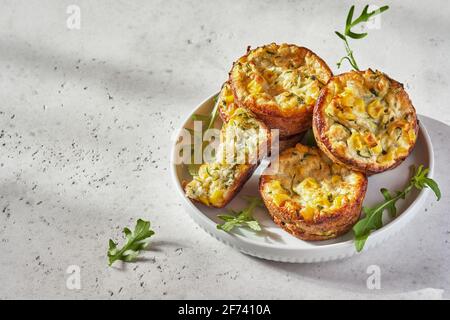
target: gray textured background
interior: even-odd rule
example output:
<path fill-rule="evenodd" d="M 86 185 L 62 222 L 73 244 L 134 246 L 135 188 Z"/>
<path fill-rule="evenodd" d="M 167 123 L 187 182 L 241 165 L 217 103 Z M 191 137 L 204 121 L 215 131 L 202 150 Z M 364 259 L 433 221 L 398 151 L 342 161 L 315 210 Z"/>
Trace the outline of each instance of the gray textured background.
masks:
<path fill-rule="evenodd" d="M 269 262 L 245 256 L 211 238 L 188 218 L 170 181 L 168 162 L 171 135 L 195 106 L 218 89 L 225 78 L 233 60 L 240 56 L 248 45 L 255 46 L 274 41 L 301 44 L 317 52 L 337 71 L 334 63 L 344 52 L 342 44 L 332 31 L 341 30 L 351 1 L 6 1 L 2 0 L 0 15 L 0 298 L 351 298 L 402 297 L 435 298 L 447 297 L 450 289 L 449 258 L 449 143 L 450 127 L 449 53 L 450 5 L 448 1 L 386 1 L 392 8 L 382 16 L 381 30 L 370 30 L 368 39 L 352 43 L 360 66 L 378 68 L 404 83 L 419 113 L 431 118 L 423 118 L 432 136 L 437 158 L 437 177 L 445 196 L 438 204 L 431 198 L 426 208 L 402 233 L 376 249 L 344 261 L 307 265 L 295 265 Z M 141 217 L 151 220 L 157 233 L 143 261 L 120 268 L 108 268 L 105 257 L 108 238 L 119 239 L 120 229 Z M 366 268 L 373 263 L 381 267 L 382 289 L 371 291 L 366 288 Z M 82 290 L 70 291 L 66 287 L 68 265 L 80 265 Z M 81 7 L 81 30 L 68 30 L 66 8 L 71 3 Z"/>

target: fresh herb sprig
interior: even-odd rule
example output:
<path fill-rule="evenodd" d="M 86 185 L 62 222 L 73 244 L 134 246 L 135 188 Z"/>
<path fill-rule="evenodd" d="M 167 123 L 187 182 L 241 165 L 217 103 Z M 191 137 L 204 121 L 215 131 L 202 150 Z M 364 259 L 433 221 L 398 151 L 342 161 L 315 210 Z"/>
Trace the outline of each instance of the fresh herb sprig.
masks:
<path fill-rule="evenodd" d="M 214 97 L 214 106 L 212 111 L 210 115 L 206 115 L 196 114 L 192 115 L 192 120 L 197 121 L 202 121 L 203 125 L 203 132 L 201 133 L 202 137 L 205 131 L 210 129 L 213 127 L 218 115 L 219 103 L 218 98 L 219 94 Z M 196 175 L 201 164 L 194 164 L 194 143 L 191 146 L 191 163 L 187 166 L 189 174 L 192 176 Z M 202 154 L 205 147 L 207 146 L 208 142 L 202 142 Z M 195 131 L 191 129 L 188 129 L 195 139 Z"/>
<path fill-rule="evenodd" d="M 366 215 L 354 225 L 353 230 L 355 238 L 355 246 L 357 251 L 360 252 L 363 248 L 368 238 L 372 231 L 379 229 L 383 226 L 382 217 L 386 209 L 392 217 L 396 217 L 397 213 L 395 205 L 398 200 L 406 198 L 407 194 L 414 189 L 421 190 L 427 187 L 431 188 L 439 201 L 441 197 L 441 192 L 437 183 L 431 178 L 427 177 L 429 170 L 421 165 L 415 170 L 414 166 L 412 169 L 413 174 L 406 188 L 402 191 L 397 191 L 394 195 L 384 188 L 380 190 L 385 200 L 381 203 L 373 207 L 363 207 L 363 213 Z"/>
<path fill-rule="evenodd" d="M 261 231 L 261 227 L 258 221 L 254 219 L 252 214 L 254 210 L 257 206 L 264 206 L 261 198 L 247 196 L 243 198 L 246 199 L 249 205 L 239 212 L 229 209 L 230 214 L 222 214 L 217 217 L 226 222 L 222 224 L 218 224 L 216 228 L 227 232 L 231 232 L 234 228 L 239 227 L 245 227 L 249 228 L 254 231 Z"/>
<path fill-rule="evenodd" d="M 122 229 L 128 242 L 120 249 L 116 246 L 119 245 L 111 239 L 109 241 L 109 249 L 107 254 L 110 266 L 116 261 L 120 260 L 126 262 L 132 262 L 136 260 L 141 250 L 145 249 L 149 243 L 149 238 L 154 235 L 154 231 L 150 229 L 150 222 L 139 219 L 136 224 L 134 232 L 127 228 Z"/>
<path fill-rule="evenodd" d="M 337 63 L 339 69 L 345 60 L 349 62 L 353 69 L 359 71 L 358 65 L 354 57 L 353 51 L 350 47 L 347 37 L 354 39 L 361 39 L 367 36 L 367 32 L 361 33 L 352 32 L 352 28 L 361 23 L 367 22 L 371 18 L 389 9 L 389 6 L 384 6 L 378 9 L 371 12 L 368 12 L 369 5 L 366 5 L 363 10 L 359 17 L 353 20 L 353 16 L 355 8 L 355 6 L 352 6 L 349 11 L 347 16 L 345 29 L 343 34 L 335 30 L 335 34 L 344 41 L 344 43 L 347 55 L 341 58 Z"/>

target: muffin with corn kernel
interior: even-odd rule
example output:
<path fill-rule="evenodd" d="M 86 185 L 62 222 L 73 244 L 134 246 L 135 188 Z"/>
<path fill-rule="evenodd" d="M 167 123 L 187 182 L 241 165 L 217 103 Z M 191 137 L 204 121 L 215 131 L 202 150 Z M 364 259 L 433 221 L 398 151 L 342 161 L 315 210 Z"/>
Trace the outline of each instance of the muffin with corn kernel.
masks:
<path fill-rule="evenodd" d="M 271 146 L 271 136 L 270 132 L 265 125 L 254 117 L 249 111 L 238 107 L 230 118 L 228 122 L 223 125 L 220 134 L 220 143 L 214 161 L 202 163 L 197 173 L 193 175 L 192 181 L 183 183 L 186 196 L 195 201 L 210 207 L 222 208 L 228 204 L 236 195 L 251 176 L 268 150 Z"/>
<path fill-rule="evenodd" d="M 267 170 L 275 170 L 273 174 L 264 173 L 260 179 L 259 189 L 263 200 L 274 222 L 293 235 L 304 240 L 325 240 L 334 238 L 349 231 L 352 226 L 358 221 L 367 186 L 367 177 L 362 173 L 350 170 L 343 166 L 332 162 L 319 148 L 297 144 L 295 147 L 285 150 L 279 157 Z M 272 166 L 277 166 L 276 170 Z"/>
<path fill-rule="evenodd" d="M 314 109 L 313 124 L 314 133 L 318 146 L 334 161 L 355 170 L 370 174 L 379 173 L 396 167 L 411 153 L 417 140 L 418 124 L 415 110 L 407 94 L 402 85 L 381 72 L 369 70 L 363 71 L 354 71 L 333 77 L 323 89 Z"/>
<path fill-rule="evenodd" d="M 309 49 L 288 44 L 277 44 L 273 43 L 249 51 L 234 63 L 230 75 L 229 82 L 236 103 L 250 110 L 271 129 L 280 129 L 280 138 L 292 136 L 305 131 L 311 127 L 312 111 L 321 89 L 328 81 L 332 75 L 331 70 L 324 61 Z"/>

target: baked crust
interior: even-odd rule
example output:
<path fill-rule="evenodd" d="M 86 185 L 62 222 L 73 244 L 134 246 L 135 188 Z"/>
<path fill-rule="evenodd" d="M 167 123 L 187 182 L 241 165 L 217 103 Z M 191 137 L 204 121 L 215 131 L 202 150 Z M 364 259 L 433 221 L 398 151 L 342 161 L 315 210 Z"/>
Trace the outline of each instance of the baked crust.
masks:
<path fill-rule="evenodd" d="M 352 169 L 371 175 L 395 168 L 403 162 L 413 150 L 416 142 L 419 128 L 415 109 L 401 83 L 397 82 L 381 72 L 369 70 L 363 71 L 354 71 L 334 76 L 322 90 L 315 106 L 313 118 L 313 130 L 318 145 L 327 156 L 335 162 Z M 338 126 L 342 126 L 346 130 L 340 130 Z M 351 93 L 356 90 L 356 94 Z"/>
<path fill-rule="evenodd" d="M 332 163 L 317 147 L 309 147 L 297 144 L 297 146 L 284 151 L 279 158 L 279 172 L 274 175 L 263 174 L 260 179 L 259 190 L 262 198 L 274 222 L 291 234 L 301 239 L 312 241 L 325 240 L 337 237 L 349 231 L 359 218 L 367 187 L 367 179 L 365 175 Z M 310 183 L 308 179 L 312 179 L 314 188 L 312 193 L 300 186 Z M 290 178 L 292 182 L 290 189 L 299 191 L 304 190 L 300 194 L 285 189 L 286 185 Z M 327 197 L 334 200 L 328 200 L 329 206 L 320 198 L 330 192 Z M 283 187 L 281 193 L 278 192 L 278 184 Z M 300 175 L 299 180 L 295 182 L 298 173 Z M 316 203 L 320 203 L 324 206 L 317 207 Z M 310 158 L 304 158 L 308 153 Z M 341 177 L 336 179 L 335 175 Z M 337 181 L 332 183 L 333 179 Z"/>

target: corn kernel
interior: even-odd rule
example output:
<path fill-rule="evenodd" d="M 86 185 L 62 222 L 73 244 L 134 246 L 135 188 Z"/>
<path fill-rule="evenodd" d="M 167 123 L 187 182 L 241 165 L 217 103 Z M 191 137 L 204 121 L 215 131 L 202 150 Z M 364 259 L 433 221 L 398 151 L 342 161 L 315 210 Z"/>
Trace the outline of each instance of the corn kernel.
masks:
<path fill-rule="evenodd" d="M 218 189 L 214 191 L 210 197 L 210 202 L 214 204 L 216 204 L 220 203 L 223 199 L 223 190 L 220 190 Z"/>
<path fill-rule="evenodd" d="M 308 206 L 303 209 L 302 209 L 300 213 L 306 222 L 307 221 L 312 221 L 314 217 L 316 211 L 317 210 L 311 207 Z"/>
<path fill-rule="evenodd" d="M 310 177 L 309 177 L 305 179 L 300 183 L 301 188 L 308 189 L 312 189 L 319 188 L 320 186 L 314 178 Z"/>
<path fill-rule="evenodd" d="M 334 184 L 336 184 L 340 182 L 341 181 L 341 177 L 338 175 L 333 175 L 331 179 L 331 182 Z"/>
<path fill-rule="evenodd" d="M 378 156 L 377 161 L 381 163 L 385 163 L 390 162 L 393 160 L 393 154 L 391 150 L 389 151 L 388 151 L 386 155 L 382 155 Z"/>
<path fill-rule="evenodd" d="M 350 138 L 349 139 L 349 144 L 354 148 L 358 150 L 360 150 L 361 149 L 363 145 L 362 146 L 361 136 L 357 133 L 354 132 Z"/>
<path fill-rule="evenodd" d="M 366 112 L 365 111 L 365 104 L 363 100 L 364 99 L 356 98 L 354 104 L 354 108 L 357 112 L 362 113 Z"/>
<path fill-rule="evenodd" d="M 234 96 L 232 95 L 228 95 L 224 96 L 224 99 L 225 103 L 230 104 L 234 102 Z"/>
<path fill-rule="evenodd" d="M 330 207 L 331 205 L 330 201 L 326 197 L 322 197 L 318 199 L 316 199 L 315 204 L 320 206 L 326 208 Z"/>
<path fill-rule="evenodd" d="M 356 120 L 356 117 L 351 110 L 349 110 L 345 112 L 344 115 L 345 119 L 350 120 Z"/>
<path fill-rule="evenodd" d="M 291 198 L 286 194 L 281 193 L 277 193 L 273 195 L 273 200 L 276 205 L 277 206 L 281 206 L 283 205 L 285 201 L 289 200 Z"/>
<path fill-rule="evenodd" d="M 375 147 L 371 148 L 371 151 L 375 154 L 377 155 L 381 153 L 382 152 L 382 148 L 380 144 L 377 144 Z"/>
<path fill-rule="evenodd" d="M 263 90 L 262 86 L 255 80 L 253 79 L 248 83 L 247 88 L 251 94 L 258 94 L 262 92 Z"/>
<path fill-rule="evenodd" d="M 367 108 L 368 114 L 374 119 L 378 119 L 383 115 L 384 109 L 379 100 L 377 98 L 370 103 L 369 104 Z"/>
<path fill-rule="evenodd" d="M 372 133 L 368 132 L 364 135 L 364 142 L 370 147 L 375 147 L 377 144 L 376 138 L 374 137 Z"/>
<path fill-rule="evenodd" d="M 198 199 L 199 201 L 208 206 L 210 205 L 210 203 L 207 197 L 203 196 L 200 196 Z"/>
<path fill-rule="evenodd" d="M 298 106 L 298 102 L 296 98 L 290 98 L 292 99 L 288 99 L 282 103 L 281 107 L 284 108 L 294 108 Z"/>
<path fill-rule="evenodd" d="M 416 139 L 416 135 L 414 130 L 412 129 L 411 128 L 408 132 L 408 135 L 410 142 L 414 142 Z"/>
<path fill-rule="evenodd" d="M 355 99 L 351 89 L 347 88 L 345 88 L 344 92 L 340 94 L 340 101 L 343 106 L 352 107 L 354 104 Z"/>
<path fill-rule="evenodd" d="M 276 190 L 282 190 L 281 184 L 279 180 L 274 180 L 272 181 L 271 181 L 270 185 L 270 189 L 275 191 Z"/>
<path fill-rule="evenodd" d="M 339 208 L 343 206 L 347 200 L 347 197 L 345 196 L 339 195 L 338 197 L 337 195 L 333 201 L 333 206 L 337 208 Z"/>
<path fill-rule="evenodd" d="M 311 96 L 308 95 L 304 97 L 305 104 L 307 104 L 307 105 L 315 103 L 315 99 Z"/>
<path fill-rule="evenodd" d="M 396 149 L 396 155 L 400 156 L 404 155 L 408 153 L 408 149 L 401 147 L 400 147 Z"/>

